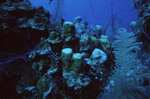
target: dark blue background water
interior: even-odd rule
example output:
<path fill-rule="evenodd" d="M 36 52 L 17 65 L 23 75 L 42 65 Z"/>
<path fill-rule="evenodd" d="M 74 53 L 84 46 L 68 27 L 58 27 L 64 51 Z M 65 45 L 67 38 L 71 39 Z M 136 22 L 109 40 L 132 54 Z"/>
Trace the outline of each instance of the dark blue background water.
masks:
<path fill-rule="evenodd" d="M 114 9 L 114 13 L 116 16 L 116 25 L 118 25 L 120 27 L 124 27 L 129 30 L 130 30 L 130 22 L 136 20 L 137 16 L 137 12 L 136 11 L 133 7 L 132 0 L 91 0 L 91 1 L 93 8 L 94 11 L 96 24 L 104 25 L 108 22 L 109 22 L 111 17 L 111 13 L 112 1 L 113 3 Z M 64 15 L 65 21 L 73 21 L 74 17 L 78 16 L 82 16 L 85 20 L 87 20 L 89 24 L 92 24 L 92 16 L 90 8 L 88 1 L 89 0 L 64 0 L 65 2 Z M 37 6 L 37 7 L 41 5 L 46 9 L 52 12 L 51 10 L 52 6 L 50 5 L 49 4 L 49 0 L 30 0 L 33 5 Z"/>

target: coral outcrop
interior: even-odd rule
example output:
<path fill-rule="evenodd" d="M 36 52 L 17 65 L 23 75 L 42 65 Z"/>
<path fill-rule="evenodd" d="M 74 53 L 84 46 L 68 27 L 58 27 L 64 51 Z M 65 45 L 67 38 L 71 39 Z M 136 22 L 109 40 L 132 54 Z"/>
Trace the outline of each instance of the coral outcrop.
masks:
<path fill-rule="evenodd" d="M 111 53 L 106 53 L 108 49 L 110 51 L 108 37 L 104 37 L 104 38 L 100 40 L 93 34 L 97 31 L 100 37 L 102 30 L 101 26 L 97 25 L 94 30 L 90 31 L 88 28 L 88 23 L 79 16 L 74 19 L 74 22 L 63 22 L 57 26 L 53 23 L 50 22 L 50 16 L 49 12 L 42 7 L 35 8 L 31 5 L 29 1 L 25 0 L 10 0 L 4 1 L 2 0 L 0 6 L 0 52 L 6 52 L 0 54 L 3 55 L 3 59 L 0 64 L 0 69 L 4 66 L 6 66 L 5 71 L 2 75 L 5 78 L 3 82 L 0 82 L 0 95 L 2 99 L 21 98 L 33 99 L 56 98 L 87 98 L 89 97 L 96 98 L 101 91 L 102 93 L 105 82 L 103 78 L 107 79 L 107 76 L 112 65 L 110 60 L 112 60 Z M 7 74 L 11 75 L 10 79 Z M 4 89 L 9 86 L 8 90 Z M 11 82 L 12 85 L 7 85 Z M 104 46 L 107 50 L 104 50 Z"/>

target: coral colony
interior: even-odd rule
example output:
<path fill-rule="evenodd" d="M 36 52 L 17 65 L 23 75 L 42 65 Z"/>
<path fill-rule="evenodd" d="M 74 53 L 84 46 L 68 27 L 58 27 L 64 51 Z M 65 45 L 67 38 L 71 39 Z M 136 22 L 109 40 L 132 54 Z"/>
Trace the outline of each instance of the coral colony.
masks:
<path fill-rule="evenodd" d="M 131 21 L 130 29 L 126 28 L 127 26 L 118 22 L 117 19 L 119 15 L 114 9 L 116 2 L 128 2 L 125 0 L 120 1 L 118 0 L 101 0 L 97 1 L 87 0 L 89 11 L 91 15 L 90 19 L 83 17 L 79 15 L 73 18 L 75 20 L 67 20 L 67 17 L 63 18 L 64 14 L 65 4 L 74 1 L 56 0 L 48 0 L 47 5 L 52 6 L 53 11 L 49 10 L 45 10 L 43 6 L 36 7 L 32 5 L 31 0 L 0 0 L 0 99 L 150 99 L 150 27 L 150 0 L 132 0 L 132 8 L 137 11 L 137 19 Z M 105 24 L 97 24 L 100 20 L 95 19 L 96 12 L 94 8 L 96 6 L 94 2 L 102 3 L 102 1 L 106 3 L 110 6 L 110 17 Z M 43 3 L 47 0 L 38 0 Z M 93 22 L 88 23 L 89 19 Z M 39 1 L 37 1 L 32 2 L 35 3 Z M 84 0 L 79 2 L 85 2 Z M 127 18 L 123 18 L 124 21 Z"/>

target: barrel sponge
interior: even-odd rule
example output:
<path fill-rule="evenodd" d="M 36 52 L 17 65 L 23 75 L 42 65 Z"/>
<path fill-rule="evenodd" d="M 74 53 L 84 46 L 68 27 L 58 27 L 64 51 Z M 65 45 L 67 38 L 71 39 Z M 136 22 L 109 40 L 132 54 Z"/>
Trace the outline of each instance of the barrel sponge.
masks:
<path fill-rule="evenodd" d="M 73 34 L 75 34 L 75 27 L 73 23 L 68 21 L 69 22 L 64 22 L 63 27 L 63 35 L 65 38 L 72 35 Z"/>

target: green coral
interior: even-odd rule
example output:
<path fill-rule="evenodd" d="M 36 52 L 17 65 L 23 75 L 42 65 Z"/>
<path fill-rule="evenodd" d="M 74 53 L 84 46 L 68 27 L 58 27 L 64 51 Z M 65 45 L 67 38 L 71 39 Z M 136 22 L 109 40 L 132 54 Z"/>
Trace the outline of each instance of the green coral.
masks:
<path fill-rule="evenodd" d="M 39 80 L 37 83 L 37 88 L 38 88 L 41 95 L 43 95 L 43 93 L 47 92 L 49 90 L 50 86 L 50 85 L 47 81 L 45 75 L 43 75 Z"/>
<path fill-rule="evenodd" d="M 58 61 L 53 58 L 52 56 L 51 58 L 51 65 L 50 63 L 51 67 L 51 70 L 56 69 L 58 66 Z"/>
<path fill-rule="evenodd" d="M 111 44 L 107 35 L 101 35 L 101 38 L 99 39 L 101 43 L 107 50 L 111 49 Z"/>
<path fill-rule="evenodd" d="M 61 55 L 63 66 L 63 70 L 68 71 L 72 71 L 76 72 L 76 73 L 80 71 L 82 62 L 82 54 L 80 53 L 74 53 L 73 55 L 73 52 L 71 48 L 66 48 L 62 50 L 62 54 Z"/>
<path fill-rule="evenodd" d="M 52 31 L 49 36 L 49 39 L 52 40 L 56 39 L 57 33 L 54 31 Z"/>
<path fill-rule="evenodd" d="M 60 33 L 56 32 L 57 31 L 52 31 L 50 34 L 48 39 L 46 40 L 49 42 L 53 44 L 60 43 L 61 42 L 61 38 Z"/>
<path fill-rule="evenodd" d="M 79 72 L 81 67 L 82 61 L 82 54 L 78 53 L 74 53 L 76 54 L 73 54 L 71 65 L 70 70 L 74 71 L 75 72 Z"/>
<path fill-rule="evenodd" d="M 91 44 L 93 48 L 97 48 L 99 46 L 99 42 L 97 38 L 93 36 L 89 37 L 91 38 Z"/>
<path fill-rule="evenodd" d="M 75 35 L 75 27 L 73 23 L 71 22 L 65 22 L 63 25 L 63 30 L 62 34 L 63 32 L 63 37 L 66 38 L 69 36 L 73 35 L 74 33 Z"/>
<path fill-rule="evenodd" d="M 85 51 L 89 49 L 89 46 L 91 42 L 90 36 L 87 34 L 83 34 L 80 39 L 80 51 Z"/>
<path fill-rule="evenodd" d="M 32 69 L 37 71 L 41 71 L 43 68 L 45 61 L 43 60 L 39 61 L 41 62 L 36 63 L 36 62 L 32 64 Z"/>
<path fill-rule="evenodd" d="M 68 70 L 68 69 L 70 66 L 70 64 L 73 52 L 71 48 L 66 48 L 62 50 L 61 55 L 63 66 L 64 70 Z"/>

